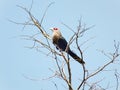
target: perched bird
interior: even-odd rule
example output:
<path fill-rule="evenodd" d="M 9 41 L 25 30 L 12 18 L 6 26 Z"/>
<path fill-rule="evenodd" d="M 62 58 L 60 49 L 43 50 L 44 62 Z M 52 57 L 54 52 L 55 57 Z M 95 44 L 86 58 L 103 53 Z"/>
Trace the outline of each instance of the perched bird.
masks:
<path fill-rule="evenodd" d="M 52 39 L 53 43 L 56 47 L 58 49 L 61 51 L 64 51 L 70 55 L 70 56 L 81 64 L 85 64 L 85 62 L 72 51 L 71 50 L 69 46 L 68 47 L 68 43 L 62 35 L 59 29 L 60 28 L 50 28 L 53 32 Z"/>

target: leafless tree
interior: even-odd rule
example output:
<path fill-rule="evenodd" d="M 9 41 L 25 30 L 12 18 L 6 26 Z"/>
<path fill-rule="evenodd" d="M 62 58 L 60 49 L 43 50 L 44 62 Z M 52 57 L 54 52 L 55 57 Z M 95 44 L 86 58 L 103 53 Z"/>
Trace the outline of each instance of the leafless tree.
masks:
<path fill-rule="evenodd" d="M 45 54 L 53 58 L 54 58 L 56 65 L 58 69 L 56 70 L 52 70 L 53 72 L 53 76 L 51 76 L 47 79 L 49 79 L 57 77 L 63 80 L 67 84 L 68 90 L 85 90 L 85 87 L 89 87 L 89 90 L 107 90 L 107 88 L 104 88 L 98 84 L 101 81 L 97 81 L 93 83 L 89 83 L 89 79 L 99 74 L 99 73 L 104 71 L 106 67 L 107 67 L 112 64 L 116 61 L 120 54 L 119 53 L 119 47 L 120 43 L 115 41 L 114 42 L 114 52 L 108 54 L 103 51 L 99 51 L 107 57 L 108 57 L 108 62 L 98 68 L 92 72 L 86 69 L 86 64 L 81 64 L 82 68 L 82 77 L 78 77 L 80 78 L 78 83 L 79 83 L 75 89 L 73 86 L 72 81 L 74 76 L 72 76 L 71 63 L 70 63 L 71 61 L 69 57 L 69 55 L 67 55 L 63 52 L 60 52 L 54 49 L 55 48 L 51 46 L 51 35 L 48 34 L 44 28 L 42 24 L 42 23 L 44 19 L 48 9 L 53 3 L 50 3 L 46 9 L 41 20 L 40 21 L 35 17 L 31 11 L 33 3 L 32 2 L 30 9 L 24 8 L 26 7 L 18 6 L 19 7 L 25 11 L 28 15 L 29 20 L 23 23 L 20 23 L 12 21 L 11 22 L 22 25 L 25 27 L 29 25 L 31 25 L 38 28 L 39 32 L 39 34 L 38 33 L 34 35 L 30 36 L 26 35 L 22 36 L 27 40 L 30 40 L 34 42 L 32 47 L 30 48 L 35 48 L 36 50 L 40 50 L 40 53 L 43 53 L 41 47 L 47 50 L 49 52 L 44 52 L 44 54 Z M 69 40 L 68 46 L 69 46 L 74 43 L 76 46 L 79 53 L 79 55 L 84 61 L 83 49 L 82 51 L 81 47 L 78 42 L 79 42 L 79 38 L 84 36 L 83 34 L 88 30 L 94 26 L 86 28 L 84 24 L 83 26 L 80 19 L 77 28 L 77 30 L 73 30 L 72 28 L 67 25 L 63 23 L 62 24 L 67 27 L 67 28 L 73 32 L 73 34 Z M 118 90 L 119 84 L 120 74 L 115 69 L 116 85 L 116 90 Z M 37 39 L 36 36 L 39 35 L 40 35 L 45 39 L 43 40 Z M 57 84 L 54 85 L 57 87 Z M 60 59 L 62 60 L 59 60 Z M 60 61 L 62 62 L 59 62 Z M 87 64 L 87 61 L 86 62 Z"/>

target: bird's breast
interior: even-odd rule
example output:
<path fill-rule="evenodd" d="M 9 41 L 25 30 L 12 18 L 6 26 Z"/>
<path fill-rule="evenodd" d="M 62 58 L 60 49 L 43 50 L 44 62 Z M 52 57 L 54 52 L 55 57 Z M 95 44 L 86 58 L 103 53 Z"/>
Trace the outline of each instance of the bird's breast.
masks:
<path fill-rule="evenodd" d="M 53 44 L 58 44 L 59 37 L 56 35 L 54 35 L 52 39 L 53 40 Z"/>

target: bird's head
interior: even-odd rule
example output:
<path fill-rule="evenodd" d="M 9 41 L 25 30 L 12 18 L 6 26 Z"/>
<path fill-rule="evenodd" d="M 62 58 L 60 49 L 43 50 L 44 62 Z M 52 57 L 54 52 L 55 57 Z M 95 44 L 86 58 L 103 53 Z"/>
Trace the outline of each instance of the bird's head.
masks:
<path fill-rule="evenodd" d="M 55 31 L 59 31 L 59 28 L 53 27 L 55 28 L 50 28 L 51 31 L 52 29 L 53 33 Z"/>
<path fill-rule="evenodd" d="M 62 36 L 60 31 L 59 28 L 53 27 L 55 28 L 51 28 L 49 29 L 53 31 L 53 37 L 54 35 L 61 36 Z"/>

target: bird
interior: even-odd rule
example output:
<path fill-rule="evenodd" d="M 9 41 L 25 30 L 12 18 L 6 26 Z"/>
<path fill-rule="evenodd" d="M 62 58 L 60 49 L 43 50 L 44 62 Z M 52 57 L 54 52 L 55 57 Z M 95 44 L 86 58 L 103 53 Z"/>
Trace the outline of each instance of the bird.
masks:
<path fill-rule="evenodd" d="M 52 42 L 56 47 L 58 50 L 63 51 L 64 51 L 69 55 L 75 60 L 79 62 L 80 64 L 84 64 L 86 63 L 82 60 L 84 59 L 82 59 L 76 54 L 72 51 L 68 45 L 68 43 L 64 37 L 62 35 L 59 28 L 55 27 L 54 28 L 50 28 L 50 31 L 51 29 L 53 33 L 52 34 Z"/>

